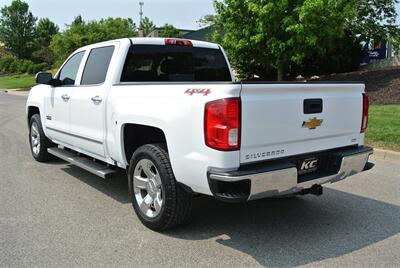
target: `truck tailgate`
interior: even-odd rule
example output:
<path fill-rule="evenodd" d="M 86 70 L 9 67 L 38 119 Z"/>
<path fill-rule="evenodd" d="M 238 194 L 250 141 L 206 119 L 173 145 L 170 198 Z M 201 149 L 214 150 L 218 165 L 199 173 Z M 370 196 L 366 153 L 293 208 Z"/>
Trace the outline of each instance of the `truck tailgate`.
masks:
<path fill-rule="evenodd" d="M 261 84 L 243 83 L 241 92 L 242 114 L 241 153 L 240 152 L 241 163 L 247 163 L 319 151 L 363 143 L 364 135 L 360 134 L 363 102 L 362 94 L 365 88 L 365 84 L 355 83 L 323 83 Z"/>

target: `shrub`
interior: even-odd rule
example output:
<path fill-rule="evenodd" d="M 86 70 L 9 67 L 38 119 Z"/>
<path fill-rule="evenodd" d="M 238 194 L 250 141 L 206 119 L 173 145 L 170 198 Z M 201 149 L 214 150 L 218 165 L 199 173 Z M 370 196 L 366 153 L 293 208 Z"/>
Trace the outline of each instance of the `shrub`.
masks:
<path fill-rule="evenodd" d="M 34 74 L 34 64 L 30 65 L 27 69 L 27 73 L 30 74 Z"/>
<path fill-rule="evenodd" d="M 28 60 L 21 60 L 19 61 L 18 62 L 18 67 L 17 71 L 20 73 L 26 73 L 29 67 L 30 66 L 34 64 L 32 61 Z"/>
<path fill-rule="evenodd" d="M 28 67 L 27 72 L 30 74 L 37 74 L 39 72 L 47 70 L 49 67 L 47 63 L 41 63 L 37 64 L 33 64 Z"/>
<path fill-rule="evenodd" d="M 18 69 L 18 63 L 15 59 L 13 62 L 12 61 L 8 67 L 7 72 L 10 73 L 16 73 Z"/>
<path fill-rule="evenodd" d="M 9 72 L 9 68 L 12 63 L 16 61 L 17 60 L 13 57 L 7 56 L 9 57 L 4 57 L 0 59 L 0 72 Z"/>
<path fill-rule="evenodd" d="M 8 56 L 10 57 L 5 57 L 0 59 L 0 72 L 5 73 L 24 73 L 28 72 L 29 67 L 35 65 L 32 61 L 28 60 L 17 60 L 13 57 Z M 44 65 L 41 65 L 42 69 Z M 34 69 L 35 67 L 31 67 Z M 36 68 L 40 68 L 38 67 L 36 67 Z"/>

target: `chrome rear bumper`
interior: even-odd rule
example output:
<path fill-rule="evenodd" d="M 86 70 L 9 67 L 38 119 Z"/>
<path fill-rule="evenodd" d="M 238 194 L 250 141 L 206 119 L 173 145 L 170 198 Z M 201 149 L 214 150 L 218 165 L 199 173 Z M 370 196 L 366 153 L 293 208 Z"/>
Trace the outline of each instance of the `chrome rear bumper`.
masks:
<path fill-rule="evenodd" d="M 374 164 L 368 163 L 369 156 L 373 153 L 373 149 L 368 147 L 359 147 L 353 150 L 334 151 L 335 156 L 339 157 L 340 165 L 339 171 L 335 174 L 298 183 L 298 171 L 296 166 L 292 164 L 283 162 L 266 167 L 264 172 L 256 171 L 239 171 L 222 172 L 211 168 L 208 174 L 210 188 L 215 197 L 224 201 L 243 201 L 290 194 L 299 192 L 305 189 L 308 189 L 315 185 L 319 185 L 336 182 L 363 171 L 372 168 Z M 217 182 L 227 185 L 222 188 L 228 189 L 231 193 L 219 193 L 215 186 Z M 236 184 L 242 190 L 228 186 Z"/>

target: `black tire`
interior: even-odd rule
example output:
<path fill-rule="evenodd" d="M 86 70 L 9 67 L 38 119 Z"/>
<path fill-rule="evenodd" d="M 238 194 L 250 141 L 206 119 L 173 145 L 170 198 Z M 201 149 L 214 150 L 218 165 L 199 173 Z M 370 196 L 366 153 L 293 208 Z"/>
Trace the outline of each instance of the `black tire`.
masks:
<path fill-rule="evenodd" d="M 137 216 L 144 225 L 149 228 L 156 231 L 161 231 L 172 228 L 185 223 L 190 217 L 192 205 L 192 194 L 186 191 L 175 179 L 170 162 L 168 153 L 165 144 L 149 144 L 141 147 L 136 150 L 130 161 L 130 167 L 128 172 L 130 193 L 132 200 L 132 204 Z M 161 180 L 162 188 L 162 198 L 163 202 L 159 214 L 152 218 L 147 216 L 140 208 L 135 196 L 133 179 L 135 170 L 138 164 L 142 160 L 150 160 L 156 168 Z"/>
<path fill-rule="evenodd" d="M 39 114 L 35 114 L 30 118 L 29 129 L 29 139 L 30 147 L 32 155 L 36 161 L 41 162 L 45 162 L 51 159 L 53 159 L 53 156 L 48 153 L 47 149 L 56 145 L 50 141 L 45 135 L 42 126 L 40 116 Z M 32 137 L 33 126 L 37 127 L 36 128 L 36 130 L 39 134 L 39 137 L 40 145 L 38 150 L 34 150 L 33 142 Z"/>

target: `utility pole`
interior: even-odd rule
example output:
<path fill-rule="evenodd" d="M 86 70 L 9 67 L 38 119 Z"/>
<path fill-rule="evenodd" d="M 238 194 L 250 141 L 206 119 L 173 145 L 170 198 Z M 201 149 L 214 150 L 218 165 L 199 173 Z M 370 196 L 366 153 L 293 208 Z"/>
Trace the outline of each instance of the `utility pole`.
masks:
<path fill-rule="evenodd" d="M 140 14 L 139 12 L 140 16 L 140 23 L 142 23 L 143 17 L 143 10 L 144 2 L 139 2 L 140 8 Z"/>

